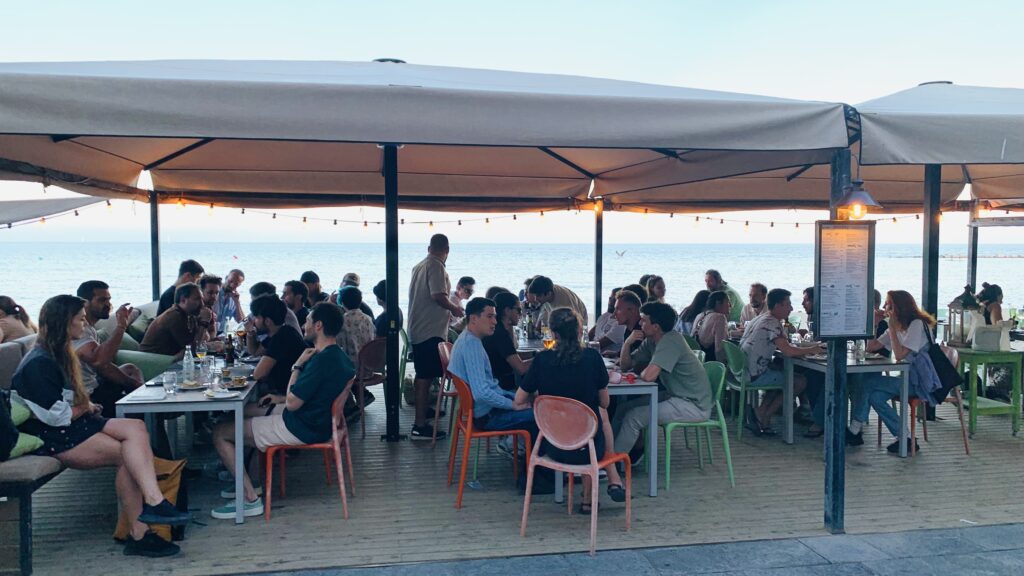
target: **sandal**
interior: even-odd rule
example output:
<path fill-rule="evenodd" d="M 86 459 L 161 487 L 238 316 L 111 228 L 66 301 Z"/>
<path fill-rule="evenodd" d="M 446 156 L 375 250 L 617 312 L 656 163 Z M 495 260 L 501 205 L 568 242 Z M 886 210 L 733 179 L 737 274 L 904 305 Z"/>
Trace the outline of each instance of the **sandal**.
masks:
<path fill-rule="evenodd" d="M 590 502 L 582 502 L 579 506 L 578 511 L 580 514 L 584 514 L 589 515 L 592 511 L 592 507 Z"/>
<path fill-rule="evenodd" d="M 609 484 L 606 489 L 606 491 L 609 496 L 613 501 L 618 503 L 625 502 L 626 498 L 626 492 L 624 488 L 621 484 Z"/>

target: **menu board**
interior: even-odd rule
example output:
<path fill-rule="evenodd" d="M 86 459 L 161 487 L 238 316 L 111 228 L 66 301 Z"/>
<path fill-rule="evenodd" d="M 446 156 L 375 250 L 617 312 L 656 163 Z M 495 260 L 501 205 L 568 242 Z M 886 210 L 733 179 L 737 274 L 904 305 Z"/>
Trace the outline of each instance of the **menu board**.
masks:
<path fill-rule="evenodd" d="M 833 338 L 861 339 L 874 337 L 873 322 L 874 303 L 873 291 L 875 235 L 875 222 L 817 221 L 816 225 L 815 296 L 815 327 L 817 336 L 824 339 Z"/>

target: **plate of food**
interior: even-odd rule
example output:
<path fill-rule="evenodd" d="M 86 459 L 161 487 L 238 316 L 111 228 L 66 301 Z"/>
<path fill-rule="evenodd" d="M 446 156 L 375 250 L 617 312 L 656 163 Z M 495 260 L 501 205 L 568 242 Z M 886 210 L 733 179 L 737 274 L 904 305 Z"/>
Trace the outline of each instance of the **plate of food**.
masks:
<path fill-rule="evenodd" d="M 224 388 L 231 390 L 237 390 L 244 389 L 248 384 L 248 379 L 244 376 L 235 376 L 231 378 L 223 381 Z"/>
<path fill-rule="evenodd" d="M 204 394 L 207 398 L 212 399 L 228 399 L 237 398 L 241 395 L 238 391 L 224 390 L 207 390 Z"/>
<path fill-rule="evenodd" d="M 207 384 L 194 380 L 183 380 L 179 386 L 179 390 L 198 390 L 207 388 Z"/>

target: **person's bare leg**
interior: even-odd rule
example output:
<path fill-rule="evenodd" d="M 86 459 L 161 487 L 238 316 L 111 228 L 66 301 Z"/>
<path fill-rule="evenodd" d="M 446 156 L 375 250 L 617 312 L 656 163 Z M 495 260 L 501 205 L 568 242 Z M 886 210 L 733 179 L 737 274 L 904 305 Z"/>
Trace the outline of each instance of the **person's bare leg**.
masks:
<path fill-rule="evenodd" d="M 144 422 L 133 419 L 115 419 L 108 420 L 103 432 L 120 442 L 123 465 L 127 468 L 135 482 L 139 487 L 147 504 L 158 505 L 164 498 L 157 483 L 153 460 L 153 456 Z"/>
<path fill-rule="evenodd" d="M 133 519 L 130 531 L 133 539 L 138 540 L 142 538 L 148 530 L 148 526 L 137 520 L 142 511 L 142 494 L 127 468 L 122 465 L 118 469 L 115 481 L 115 486 L 121 509 L 127 518 Z"/>
<path fill-rule="evenodd" d="M 772 417 L 777 413 L 782 406 L 784 399 L 784 395 L 780 392 L 776 391 L 772 391 L 766 397 L 759 410 L 755 410 L 759 420 L 763 426 L 770 426 Z M 794 393 L 794 397 L 802 393 L 806 386 L 806 378 L 801 374 L 794 374 L 793 379 Z"/>
<path fill-rule="evenodd" d="M 415 404 L 415 419 L 414 426 L 419 427 L 424 426 L 426 422 L 427 405 L 429 404 L 429 392 L 432 379 L 414 378 Z"/>
<path fill-rule="evenodd" d="M 236 473 L 235 464 L 234 421 L 229 419 L 217 425 L 213 433 L 213 443 L 218 455 L 228 471 L 233 477 Z M 246 502 L 252 502 L 256 500 L 257 496 L 249 475 L 246 471 L 241 471 Z M 254 446 L 251 419 L 245 419 L 243 423 L 243 437 L 245 446 Z"/>
<path fill-rule="evenodd" d="M 602 421 L 602 432 L 604 436 L 606 449 L 605 454 L 601 456 L 602 458 L 612 453 L 614 449 L 614 438 L 611 424 L 607 412 L 605 408 L 599 408 Z M 609 485 L 613 485 L 618 484 L 622 487 L 623 483 L 615 465 L 612 464 L 604 468 L 607 474 Z"/>

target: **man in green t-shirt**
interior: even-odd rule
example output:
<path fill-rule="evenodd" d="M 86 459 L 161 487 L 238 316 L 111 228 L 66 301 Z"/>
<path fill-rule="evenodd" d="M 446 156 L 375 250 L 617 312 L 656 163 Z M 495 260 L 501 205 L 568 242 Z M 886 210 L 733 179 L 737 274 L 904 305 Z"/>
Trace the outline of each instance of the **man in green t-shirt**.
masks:
<path fill-rule="evenodd" d="M 707 288 L 710 292 L 721 291 L 725 292 L 730 300 L 731 309 L 727 319 L 732 322 L 739 322 L 744 304 L 742 297 L 737 290 L 724 281 L 719 271 L 712 269 L 708 269 L 705 274 L 705 283 Z"/>
<path fill-rule="evenodd" d="M 307 317 L 304 329 L 306 340 L 314 345 L 304 351 L 294 363 L 285 395 L 267 394 L 258 403 L 266 415 L 246 418 L 243 426 L 244 444 L 265 451 L 271 446 L 313 444 L 328 441 L 332 436 L 332 407 L 335 400 L 355 373 L 353 364 L 335 340 L 343 325 L 343 313 L 337 305 L 325 301 L 315 305 Z M 214 432 L 214 445 L 227 470 L 234 475 L 234 422 L 228 421 L 218 425 Z M 242 474 L 245 495 L 244 516 L 263 515 L 263 504 L 246 471 L 236 471 Z M 227 505 L 212 509 L 211 514 L 214 518 L 225 519 L 235 518 L 235 505 L 233 501 Z M 234 499 L 234 491 L 223 491 L 221 496 Z"/>
<path fill-rule="evenodd" d="M 708 419 L 713 402 L 709 380 L 702 364 L 685 342 L 681 334 L 673 330 L 677 317 L 672 307 L 664 303 L 650 302 L 641 307 L 640 329 L 630 333 L 624 342 L 620 356 L 621 370 L 636 370 L 642 380 L 650 382 L 657 381 L 659 386 L 658 423 L 703 421 Z M 615 452 L 630 452 L 631 460 L 638 462 L 642 448 L 637 445 L 643 431 L 649 424 L 648 398 L 635 398 L 616 407 L 613 422 Z M 632 343 L 643 340 L 634 352 L 630 352 Z"/>

